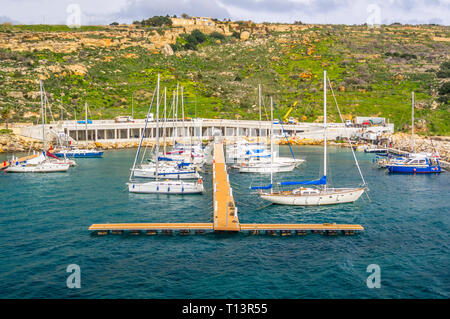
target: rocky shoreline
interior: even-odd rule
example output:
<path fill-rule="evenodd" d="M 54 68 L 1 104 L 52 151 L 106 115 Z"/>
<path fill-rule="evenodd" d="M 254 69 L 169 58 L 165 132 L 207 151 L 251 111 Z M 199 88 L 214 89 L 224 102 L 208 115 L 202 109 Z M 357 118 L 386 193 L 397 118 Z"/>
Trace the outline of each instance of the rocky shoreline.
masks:
<path fill-rule="evenodd" d="M 450 162 L 450 136 L 439 136 L 427 137 L 416 135 L 414 135 L 414 148 L 415 152 L 420 152 L 437 153 L 440 155 L 441 159 L 447 162 Z M 411 134 L 403 133 L 399 132 L 391 135 L 392 143 L 392 148 L 398 149 L 404 151 L 412 151 L 412 143 Z"/>
<path fill-rule="evenodd" d="M 415 135 L 414 140 L 415 151 L 420 152 L 439 153 L 441 159 L 450 162 L 450 136 L 426 137 Z M 0 153 L 4 153 L 25 152 L 31 150 L 42 150 L 42 142 L 38 140 L 13 134 L 0 134 Z M 123 141 L 125 142 L 90 142 L 87 148 L 91 149 L 96 148 L 100 148 L 106 150 L 116 149 L 137 148 L 139 144 L 138 142 Z M 399 132 L 391 135 L 392 144 L 392 148 L 398 149 L 404 151 L 411 151 L 411 135 Z M 323 141 L 310 139 L 289 140 L 294 145 L 323 145 Z M 144 141 L 143 145 L 151 147 L 155 145 L 155 141 Z M 340 143 L 329 141 L 329 145 L 340 146 L 346 146 Z M 80 142 L 78 146 L 86 148 L 86 143 Z M 280 139 L 278 144 L 286 144 L 285 139 Z M 171 141 L 166 144 L 171 146 Z"/>

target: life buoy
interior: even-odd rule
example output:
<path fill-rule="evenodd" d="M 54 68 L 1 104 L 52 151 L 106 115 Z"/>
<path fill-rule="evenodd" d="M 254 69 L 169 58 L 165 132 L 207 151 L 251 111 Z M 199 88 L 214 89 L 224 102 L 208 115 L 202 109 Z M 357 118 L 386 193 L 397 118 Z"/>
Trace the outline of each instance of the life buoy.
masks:
<path fill-rule="evenodd" d="M 198 179 L 197 183 L 200 184 L 202 184 L 202 179 Z"/>

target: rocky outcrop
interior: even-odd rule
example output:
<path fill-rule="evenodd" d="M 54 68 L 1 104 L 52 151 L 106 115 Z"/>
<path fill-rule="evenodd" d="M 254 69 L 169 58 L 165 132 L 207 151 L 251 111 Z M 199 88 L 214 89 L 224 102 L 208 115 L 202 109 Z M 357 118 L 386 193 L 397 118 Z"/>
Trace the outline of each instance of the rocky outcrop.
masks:
<path fill-rule="evenodd" d="M 0 134 L 0 153 L 5 152 L 24 152 L 30 150 L 38 150 L 42 149 L 42 142 L 33 139 L 12 134 Z"/>
<path fill-rule="evenodd" d="M 446 161 L 450 161 L 450 137 L 446 136 L 426 137 L 418 135 L 414 135 L 414 151 L 416 152 L 439 153 L 442 159 Z M 401 133 L 394 133 L 391 137 L 394 148 L 406 151 L 412 151 L 412 143 L 411 134 Z"/>

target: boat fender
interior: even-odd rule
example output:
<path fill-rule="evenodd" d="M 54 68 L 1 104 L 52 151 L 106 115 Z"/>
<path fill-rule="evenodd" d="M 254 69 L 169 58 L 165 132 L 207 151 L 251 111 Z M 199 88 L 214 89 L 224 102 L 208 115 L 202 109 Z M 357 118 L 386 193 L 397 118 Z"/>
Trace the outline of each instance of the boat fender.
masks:
<path fill-rule="evenodd" d="M 413 172 L 416 172 L 416 168 L 415 169 L 414 167 Z"/>

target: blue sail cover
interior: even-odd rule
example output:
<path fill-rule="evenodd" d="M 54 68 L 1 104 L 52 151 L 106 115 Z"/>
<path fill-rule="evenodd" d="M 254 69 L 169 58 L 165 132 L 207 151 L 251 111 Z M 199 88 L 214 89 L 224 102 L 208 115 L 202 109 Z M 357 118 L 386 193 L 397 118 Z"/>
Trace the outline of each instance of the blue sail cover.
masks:
<path fill-rule="evenodd" d="M 270 189 L 272 188 L 272 184 L 267 185 L 269 186 L 257 186 L 251 187 L 252 190 L 263 189 Z"/>
<path fill-rule="evenodd" d="M 323 185 L 327 184 L 326 177 L 327 176 L 322 176 L 321 178 L 317 180 L 307 181 L 303 181 L 295 182 L 297 181 L 287 182 L 282 182 L 279 184 L 285 186 L 290 185 Z"/>
<path fill-rule="evenodd" d="M 182 162 L 177 165 L 179 168 L 191 165 L 191 163 Z"/>
<path fill-rule="evenodd" d="M 173 159 L 165 157 L 158 157 L 158 161 L 173 161 Z"/>

